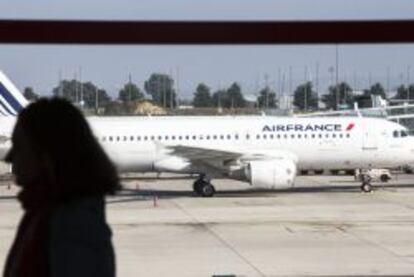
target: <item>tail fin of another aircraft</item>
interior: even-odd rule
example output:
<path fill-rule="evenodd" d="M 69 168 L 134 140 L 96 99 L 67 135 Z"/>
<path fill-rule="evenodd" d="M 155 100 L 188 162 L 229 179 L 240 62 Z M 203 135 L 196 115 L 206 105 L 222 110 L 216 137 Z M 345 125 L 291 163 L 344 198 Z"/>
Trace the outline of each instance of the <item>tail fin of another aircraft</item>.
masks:
<path fill-rule="evenodd" d="M 9 79 L 1 70 L 0 73 L 0 116 L 17 116 L 18 112 L 29 103 L 23 95 Z"/>

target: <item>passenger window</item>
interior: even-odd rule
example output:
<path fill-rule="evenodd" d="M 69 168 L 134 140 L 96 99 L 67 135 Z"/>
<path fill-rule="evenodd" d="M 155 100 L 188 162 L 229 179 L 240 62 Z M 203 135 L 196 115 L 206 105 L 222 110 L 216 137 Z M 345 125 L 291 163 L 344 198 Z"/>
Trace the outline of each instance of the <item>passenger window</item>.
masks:
<path fill-rule="evenodd" d="M 227 135 L 227 139 L 231 140 L 229 139 L 231 139 L 231 135 Z"/>
<path fill-rule="evenodd" d="M 162 140 L 162 136 L 158 136 L 158 140 Z"/>
<path fill-rule="evenodd" d="M 270 134 L 270 139 L 274 139 L 274 135 L 272 134 Z"/>
<path fill-rule="evenodd" d="M 102 137 L 102 141 L 105 142 L 106 141 L 106 137 L 104 137 L 106 136 Z"/>
<path fill-rule="evenodd" d="M 224 135 L 220 135 L 220 139 L 223 140 L 224 139 Z"/>
<path fill-rule="evenodd" d="M 112 136 L 109 136 L 109 141 L 112 141 L 113 140 Z"/>
<path fill-rule="evenodd" d="M 256 135 L 256 139 L 260 139 L 260 135 L 258 135 L 260 134 Z"/>
<path fill-rule="evenodd" d="M 120 139 L 119 135 L 118 137 L 117 135 L 116 140 L 119 141 Z"/>
<path fill-rule="evenodd" d="M 123 139 L 125 141 L 127 141 L 127 136 L 124 136 Z"/>
<path fill-rule="evenodd" d="M 279 133 L 277 136 L 277 139 L 280 139 L 281 137 Z"/>
<path fill-rule="evenodd" d="M 189 136 L 187 134 L 185 137 L 186 140 L 189 140 Z"/>
<path fill-rule="evenodd" d="M 350 138 L 350 134 L 346 134 L 346 137 L 349 138 Z"/>
<path fill-rule="evenodd" d="M 284 137 L 286 140 L 288 138 L 287 134 L 285 134 Z"/>
<path fill-rule="evenodd" d="M 325 137 L 328 138 L 329 138 L 329 134 L 325 134 Z"/>
<path fill-rule="evenodd" d="M 294 133 L 293 135 L 292 133 L 291 138 L 294 139 L 295 137 Z"/>
<path fill-rule="evenodd" d="M 319 134 L 318 137 L 321 138 L 322 138 L 322 134 Z"/>
<path fill-rule="evenodd" d="M 179 140 L 183 140 L 181 139 L 184 137 L 180 136 L 178 138 Z"/>
<path fill-rule="evenodd" d="M 399 136 L 399 133 L 396 129 L 393 133 L 393 137 L 396 138 L 400 137 Z"/>
<path fill-rule="evenodd" d="M 154 140 L 156 138 L 153 136 L 151 136 L 151 140 Z"/>
<path fill-rule="evenodd" d="M 301 137 L 300 133 L 299 135 L 298 133 L 298 139 L 302 138 Z"/>
<path fill-rule="evenodd" d="M 304 134 L 304 138 L 307 139 L 307 134 Z"/>
<path fill-rule="evenodd" d="M 130 136 L 130 141 L 133 141 L 134 139 L 134 137 L 132 136 Z"/>
<path fill-rule="evenodd" d="M 146 136 L 144 136 L 144 140 L 148 140 L 148 137 Z"/>
<path fill-rule="evenodd" d="M 191 139 L 196 140 L 196 136 L 195 135 L 191 137 L 193 138 Z"/>
<path fill-rule="evenodd" d="M 248 134 L 246 134 L 246 140 L 249 140 L 250 139 L 250 135 Z"/>
<path fill-rule="evenodd" d="M 236 133 L 235 138 L 237 141 L 239 138 L 239 137 Z"/>
<path fill-rule="evenodd" d="M 137 136 L 137 141 L 140 141 L 141 139 L 141 137 L 139 136 Z"/>
<path fill-rule="evenodd" d="M 164 139 L 167 140 L 169 139 L 169 136 L 165 136 Z"/>
<path fill-rule="evenodd" d="M 332 134 L 332 137 L 335 138 L 336 138 L 336 134 Z"/>
<path fill-rule="evenodd" d="M 174 136 L 172 136 L 171 139 L 174 140 L 177 138 Z"/>
<path fill-rule="evenodd" d="M 216 140 L 217 139 L 217 135 L 213 135 L 213 139 Z"/>
<path fill-rule="evenodd" d="M 342 138 L 343 138 L 343 134 L 339 134 L 339 137 Z"/>
<path fill-rule="evenodd" d="M 208 140 L 210 140 L 210 135 L 207 135 L 206 138 Z"/>
<path fill-rule="evenodd" d="M 263 136 L 263 139 L 267 139 L 267 135 L 265 133 Z"/>
<path fill-rule="evenodd" d="M 203 140 L 203 135 L 200 135 L 199 138 L 201 140 Z"/>
<path fill-rule="evenodd" d="M 315 138 L 315 134 L 313 134 L 312 133 L 311 138 Z"/>

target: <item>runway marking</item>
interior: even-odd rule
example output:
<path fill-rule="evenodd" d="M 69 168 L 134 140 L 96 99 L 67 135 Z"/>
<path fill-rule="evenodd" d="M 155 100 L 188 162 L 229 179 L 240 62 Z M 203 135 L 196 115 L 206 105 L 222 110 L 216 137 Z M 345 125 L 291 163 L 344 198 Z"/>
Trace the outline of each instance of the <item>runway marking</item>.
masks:
<path fill-rule="evenodd" d="M 217 233 L 210 228 L 209 228 L 208 224 L 205 223 L 200 221 L 194 216 L 175 201 L 171 199 L 169 201 L 173 203 L 176 207 L 186 215 L 193 221 L 203 228 L 203 229 L 213 237 L 219 241 L 244 262 L 251 267 L 254 271 L 261 276 L 266 277 L 266 275 L 257 267 L 244 256 L 234 247 Z"/>
<path fill-rule="evenodd" d="M 405 263 L 412 265 L 414 263 L 407 258 L 407 257 L 399 255 L 399 254 L 388 248 L 380 244 L 360 236 L 356 234 L 349 229 L 343 228 L 343 226 L 339 226 L 335 228 L 343 233 L 352 237 L 362 242 L 372 246 L 385 252 Z"/>

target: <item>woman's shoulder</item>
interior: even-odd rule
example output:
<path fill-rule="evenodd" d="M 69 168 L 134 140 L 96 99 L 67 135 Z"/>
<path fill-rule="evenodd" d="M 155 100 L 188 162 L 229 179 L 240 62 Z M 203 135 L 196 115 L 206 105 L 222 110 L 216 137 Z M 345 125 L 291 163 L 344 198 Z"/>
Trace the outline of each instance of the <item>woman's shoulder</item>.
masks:
<path fill-rule="evenodd" d="M 52 215 L 50 225 L 50 238 L 49 242 L 50 264 L 51 276 L 115 276 L 115 263 L 114 252 L 111 240 L 111 232 L 106 222 L 104 214 L 104 202 L 103 198 L 84 198 L 66 202 L 58 207 Z"/>
<path fill-rule="evenodd" d="M 84 197 L 65 202 L 57 207 L 55 211 L 52 213 L 50 225 L 52 236 L 62 236 L 79 237 L 79 238 L 92 236 L 98 239 L 104 237 L 111 236 L 110 230 L 106 223 L 105 212 L 105 205 L 103 197 Z"/>

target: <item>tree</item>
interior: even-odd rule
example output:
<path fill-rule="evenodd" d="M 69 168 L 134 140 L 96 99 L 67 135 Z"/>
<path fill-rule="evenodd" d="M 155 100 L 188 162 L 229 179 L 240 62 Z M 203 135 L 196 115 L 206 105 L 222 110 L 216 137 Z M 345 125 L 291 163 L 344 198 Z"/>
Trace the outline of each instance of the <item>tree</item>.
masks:
<path fill-rule="evenodd" d="M 224 107 L 223 103 L 228 103 L 228 96 L 226 90 L 221 89 L 221 90 L 216 91 L 212 96 L 212 106 L 217 107 Z"/>
<path fill-rule="evenodd" d="M 367 108 L 372 107 L 372 96 L 376 96 L 378 95 L 382 97 L 380 98 L 386 99 L 386 95 L 384 89 L 380 83 L 373 84 L 369 89 L 365 89 L 363 95 L 355 96 L 354 97 L 354 102 L 358 102 L 358 107 L 363 108 Z"/>
<path fill-rule="evenodd" d="M 401 100 L 414 99 L 414 84 L 410 84 L 412 85 L 409 85 L 408 90 L 406 86 L 402 85 L 400 85 L 397 89 L 397 93 L 395 97 L 393 98 Z"/>
<path fill-rule="evenodd" d="M 53 87 L 52 93 L 54 96 L 66 98 L 68 100 L 73 103 L 78 102 L 79 102 L 79 93 L 81 85 L 79 81 L 73 80 L 61 80 L 60 85 L 54 88 Z"/>
<path fill-rule="evenodd" d="M 276 93 L 273 91 L 267 86 L 261 90 L 257 99 L 258 105 L 261 108 L 276 108 L 277 106 L 277 104 Z"/>
<path fill-rule="evenodd" d="M 144 98 L 144 95 L 141 90 L 137 87 L 137 85 L 131 82 L 126 83 L 124 86 L 119 92 L 119 94 L 118 99 L 124 102 L 132 101 L 136 100 L 140 100 Z"/>
<path fill-rule="evenodd" d="M 35 93 L 32 87 L 25 87 L 24 90 L 23 94 L 25 98 L 29 101 L 35 101 L 39 99 L 40 98 L 39 95 Z"/>
<path fill-rule="evenodd" d="M 213 103 L 212 102 L 212 98 L 210 92 L 210 88 L 206 85 L 203 83 L 201 83 L 197 86 L 196 91 L 194 94 L 193 105 L 196 107 L 211 107 Z"/>
<path fill-rule="evenodd" d="M 380 83 L 376 83 L 369 88 L 370 89 L 364 90 L 364 95 L 370 96 L 373 95 L 378 95 L 382 97 L 384 99 L 386 99 L 386 95 L 385 90 L 381 84 Z"/>
<path fill-rule="evenodd" d="M 105 107 L 111 100 L 107 93 L 104 89 L 99 89 L 97 86 L 90 82 L 86 82 L 84 83 L 83 84 L 83 99 L 85 107 L 90 108 L 94 108 Z"/>
<path fill-rule="evenodd" d="M 337 85 L 339 86 L 330 86 L 329 89 L 329 93 L 325 95 L 323 95 L 322 100 L 325 104 L 327 109 L 332 109 L 336 110 L 338 109 L 338 105 L 336 104 L 343 105 L 345 104 L 352 107 L 353 103 L 354 100 L 353 97 L 352 89 L 347 83 L 343 82 L 339 84 Z"/>
<path fill-rule="evenodd" d="M 150 77 L 145 83 L 144 86 L 146 93 L 150 94 L 154 103 L 161 106 L 166 107 L 172 108 L 176 106 L 176 93 L 173 88 L 174 82 L 172 78 L 169 75 L 157 73 L 153 73 Z"/>
<path fill-rule="evenodd" d="M 225 103 L 225 107 L 230 108 L 236 108 L 245 107 L 247 103 L 246 102 L 241 91 L 241 88 L 239 84 L 235 82 L 228 88 L 226 92 L 227 96 L 227 102 Z"/>
<path fill-rule="evenodd" d="M 318 100 L 316 92 L 313 90 L 313 86 L 311 82 L 306 82 L 306 83 L 299 85 L 296 89 L 294 93 L 294 99 L 293 104 L 300 110 L 313 110 L 318 108 Z"/>
<path fill-rule="evenodd" d="M 226 90 L 219 90 L 214 93 L 212 97 L 213 106 L 217 107 L 230 108 L 236 108 L 245 107 L 247 103 L 243 96 L 243 95 L 241 91 L 241 87 L 235 82 Z"/>
<path fill-rule="evenodd" d="M 63 80 L 59 86 L 53 88 L 52 93 L 54 96 L 66 98 L 68 100 L 73 103 L 77 103 L 78 104 L 82 102 L 86 108 L 95 108 L 96 106 L 101 107 L 105 106 L 110 100 L 110 98 L 105 90 L 99 88 L 91 82 L 86 82 L 82 83 L 76 80 Z"/>

